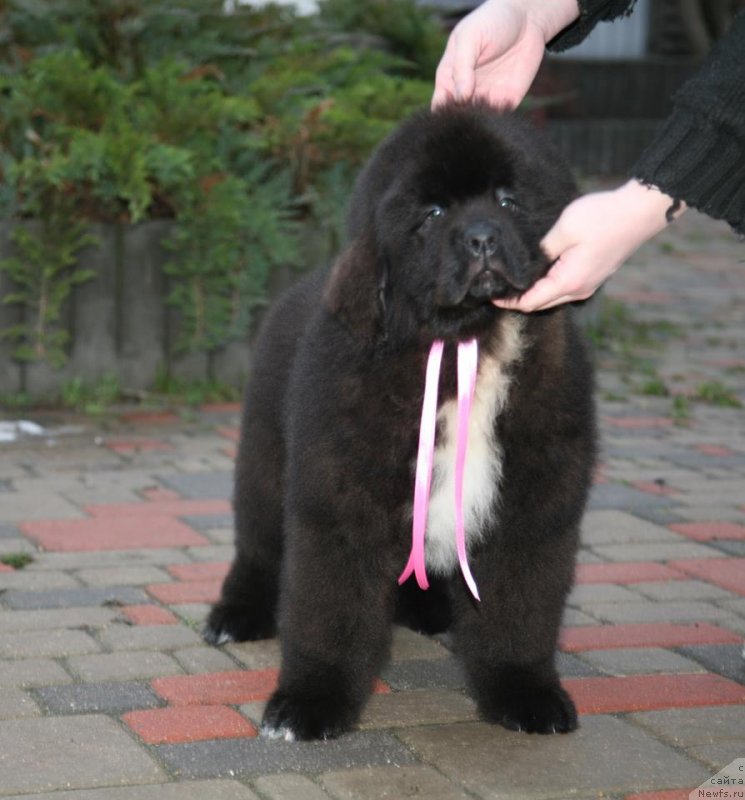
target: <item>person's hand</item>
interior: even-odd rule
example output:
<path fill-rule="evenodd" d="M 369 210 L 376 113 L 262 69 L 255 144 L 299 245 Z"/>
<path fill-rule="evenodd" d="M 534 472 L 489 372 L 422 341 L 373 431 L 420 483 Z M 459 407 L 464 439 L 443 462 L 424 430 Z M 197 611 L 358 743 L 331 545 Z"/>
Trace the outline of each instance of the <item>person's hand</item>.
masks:
<path fill-rule="evenodd" d="M 587 194 L 568 205 L 542 242 L 543 250 L 553 263 L 549 272 L 517 300 L 495 300 L 495 306 L 526 312 L 540 311 L 564 303 L 588 299 L 606 279 L 612 275 L 639 246 L 665 228 L 668 223 L 667 214 L 674 204 L 674 200 L 657 189 L 632 180 L 616 190 Z M 682 203 L 675 214 L 679 215 L 686 208 Z"/>
<path fill-rule="evenodd" d="M 534 79 L 544 54 L 545 44 L 579 15 L 578 0 L 487 0 L 483 4 L 461 20 L 452 31 L 443 56 L 437 69 L 432 106 L 436 107 L 451 99 L 468 100 L 475 97 L 485 99 L 495 106 L 513 108 L 520 103 Z"/>

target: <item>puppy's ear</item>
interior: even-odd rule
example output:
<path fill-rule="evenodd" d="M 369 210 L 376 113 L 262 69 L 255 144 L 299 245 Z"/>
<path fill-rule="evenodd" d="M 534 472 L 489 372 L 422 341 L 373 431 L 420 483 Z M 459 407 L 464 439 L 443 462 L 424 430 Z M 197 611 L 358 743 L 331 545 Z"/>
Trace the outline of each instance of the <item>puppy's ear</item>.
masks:
<path fill-rule="evenodd" d="M 326 282 L 323 299 L 325 309 L 356 336 L 372 344 L 384 338 L 384 306 L 385 284 L 384 271 L 379 268 L 375 246 L 371 236 L 363 235 L 354 240 L 341 254 L 333 264 Z"/>

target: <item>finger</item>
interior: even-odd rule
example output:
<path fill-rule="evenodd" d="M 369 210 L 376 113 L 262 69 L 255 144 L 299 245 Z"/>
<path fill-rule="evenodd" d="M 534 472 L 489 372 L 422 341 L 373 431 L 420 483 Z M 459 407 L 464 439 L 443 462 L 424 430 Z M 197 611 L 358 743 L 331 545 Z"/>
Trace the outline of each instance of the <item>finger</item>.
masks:
<path fill-rule="evenodd" d="M 471 37 L 460 37 L 456 34 L 453 40 L 452 59 L 452 69 L 453 93 L 456 100 L 469 100 L 473 95 L 475 87 L 475 69 L 477 58 L 477 52 Z"/>
<path fill-rule="evenodd" d="M 562 225 L 562 216 L 556 222 L 544 237 L 541 242 L 541 248 L 548 258 L 551 263 L 556 262 L 575 242 L 569 241 Z"/>
<path fill-rule="evenodd" d="M 567 302 L 572 298 L 566 293 L 566 289 L 561 281 L 556 279 L 550 271 L 530 289 L 516 301 L 494 301 L 496 306 L 527 312 L 531 312 L 552 307 L 563 302 Z"/>

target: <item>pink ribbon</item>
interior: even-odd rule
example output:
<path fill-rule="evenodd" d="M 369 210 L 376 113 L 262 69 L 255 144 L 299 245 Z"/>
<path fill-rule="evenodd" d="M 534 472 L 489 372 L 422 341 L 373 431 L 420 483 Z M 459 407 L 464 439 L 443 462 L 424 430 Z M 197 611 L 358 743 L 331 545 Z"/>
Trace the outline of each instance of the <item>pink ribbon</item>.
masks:
<path fill-rule="evenodd" d="M 412 546 L 407 564 L 397 582 L 402 583 L 414 573 L 420 589 L 429 589 L 425 564 L 425 539 L 434 455 L 439 377 L 444 343 L 441 339 L 432 343 L 428 359 L 421 419 L 415 479 L 412 536 Z M 468 425 L 476 384 L 478 356 L 478 344 L 476 339 L 458 344 L 458 402 L 455 477 L 455 530 L 457 554 L 462 574 L 474 598 L 480 601 L 478 590 L 467 561 L 463 504 L 463 485 L 468 433 Z"/>

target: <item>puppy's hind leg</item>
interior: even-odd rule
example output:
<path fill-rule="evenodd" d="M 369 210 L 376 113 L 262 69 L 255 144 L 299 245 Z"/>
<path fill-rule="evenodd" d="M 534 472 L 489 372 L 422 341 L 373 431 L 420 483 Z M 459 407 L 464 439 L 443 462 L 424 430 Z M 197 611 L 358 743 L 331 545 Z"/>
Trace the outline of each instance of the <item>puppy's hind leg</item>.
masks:
<path fill-rule="evenodd" d="M 203 631 L 206 642 L 218 645 L 233 641 L 243 641 L 270 638 L 276 634 L 276 614 L 280 566 L 282 557 L 281 462 L 282 443 L 257 426 L 247 420 L 237 460 L 234 505 L 235 509 L 236 555 L 223 585 L 220 599 L 212 608 Z"/>

